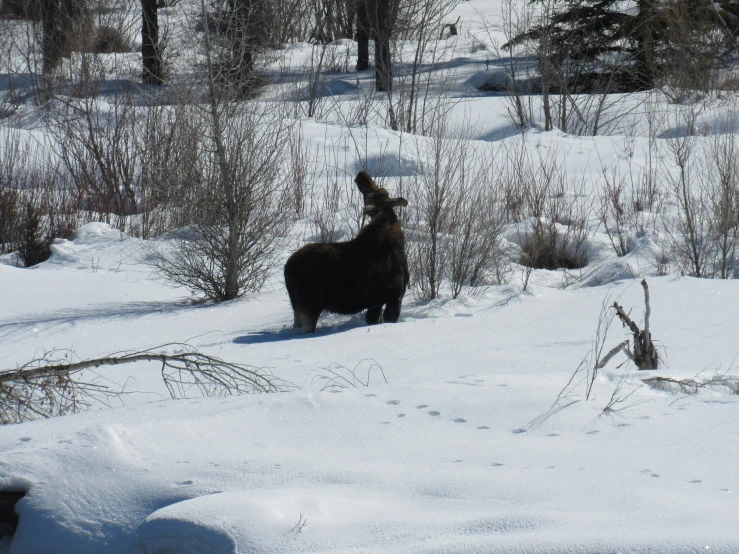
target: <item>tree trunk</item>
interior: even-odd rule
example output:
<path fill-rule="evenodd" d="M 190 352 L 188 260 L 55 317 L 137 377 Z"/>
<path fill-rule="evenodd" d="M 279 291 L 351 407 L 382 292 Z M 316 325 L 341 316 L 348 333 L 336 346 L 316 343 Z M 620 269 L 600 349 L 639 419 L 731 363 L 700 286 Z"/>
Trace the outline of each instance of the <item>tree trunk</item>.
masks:
<path fill-rule="evenodd" d="M 635 58 L 636 67 L 635 68 L 637 87 L 642 90 L 647 90 L 651 89 L 655 86 L 656 76 L 656 38 L 653 31 L 655 14 L 654 0 L 638 0 L 638 12 L 636 19 L 637 50 Z"/>
<path fill-rule="evenodd" d="M 232 55 L 229 80 L 235 91 L 237 97 L 241 98 L 249 95 L 250 82 L 253 71 L 253 59 L 252 50 L 254 17 L 253 0 L 233 0 L 233 17 L 230 31 L 232 35 L 231 47 Z"/>
<path fill-rule="evenodd" d="M 393 26 L 394 21 L 393 12 L 393 7 L 394 0 L 374 0 L 374 9 L 372 15 L 374 19 L 375 51 L 375 57 L 376 75 L 375 82 L 377 91 L 384 91 L 388 92 L 392 90 L 393 71 L 390 44 L 390 40 L 394 31 Z"/>
<path fill-rule="evenodd" d="M 358 44 L 358 48 L 357 71 L 363 71 L 369 69 L 369 49 L 370 27 L 370 20 L 368 10 L 369 8 L 366 0 L 356 0 L 356 15 L 357 19 L 356 40 Z"/>
<path fill-rule="evenodd" d="M 43 37 L 42 41 L 43 75 L 48 82 L 52 70 L 56 68 L 62 56 L 62 40 L 60 26 L 60 7 L 59 0 L 43 0 L 42 17 Z"/>
<path fill-rule="evenodd" d="M 141 0 L 142 12 L 142 48 L 143 70 L 142 80 L 144 84 L 160 85 L 164 83 L 162 61 L 159 49 L 159 30 L 158 21 L 157 0 Z"/>

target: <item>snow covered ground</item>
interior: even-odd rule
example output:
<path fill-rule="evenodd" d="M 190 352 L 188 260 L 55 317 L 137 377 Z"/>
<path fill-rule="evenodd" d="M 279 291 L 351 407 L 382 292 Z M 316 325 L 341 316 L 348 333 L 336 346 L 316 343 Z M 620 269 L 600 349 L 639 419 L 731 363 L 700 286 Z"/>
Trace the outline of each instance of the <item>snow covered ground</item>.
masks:
<path fill-rule="evenodd" d="M 631 254 L 617 259 L 601 227 L 585 243 L 589 265 L 573 273 L 537 270 L 524 293 L 518 265 L 509 284 L 467 291 L 455 301 L 445 289 L 441 298 L 427 303 L 408 291 L 399 323 L 367 327 L 362 316 L 323 315 L 315 335 L 301 336 L 291 329 L 292 314 L 279 267 L 264 291 L 222 304 L 194 303 L 184 289 L 165 287 L 143 263 L 147 245 L 100 223 L 89 223 L 70 240 L 57 240 L 50 260 L 29 270 L 12 266 L 13 256 L 0 257 L 0 369 L 11 369 L 50 349 L 70 349 L 79 360 L 180 342 L 228 361 L 262 367 L 297 386 L 292 392 L 242 396 L 170 399 L 156 362 L 97 369 L 86 376 L 126 394 L 78 415 L 0 427 L 0 490 L 28 491 L 16 507 L 21 520 L 15 536 L 0 539 L 0 553 L 339 553 L 654 553 L 739 552 L 739 396 L 731 386 L 706 387 L 693 394 L 652 388 L 641 380 L 655 375 L 679 379 L 739 376 L 739 283 L 735 280 L 692 279 L 655 264 L 667 239 L 659 229 L 638 238 Z M 463 34 L 438 46 L 455 70 L 444 93 L 453 99 L 450 121 L 464 124 L 455 134 L 499 160 L 517 148 L 553 160 L 590 195 L 597 195 L 604 168 L 645 168 L 651 156 L 668 158 L 667 139 L 688 133 L 675 115 L 685 108 L 661 101 L 655 110 L 647 94 L 614 98 L 624 117 L 599 137 L 580 137 L 533 126 L 522 135 L 510 121 L 508 101 L 502 95 L 481 93 L 474 87 L 500 69 L 489 52 L 476 50 L 475 41 L 490 40 L 476 12 L 496 16 L 499 2 L 463 2 Z M 347 119 L 371 81 L 370 72 L 361 76 L 333 74 L 326 84 L 326 118 L 303 120 L 302 132 L 316 152 L 341 151 L 341 171 L 351 176 L 362 163 L 385 170 L 383 184 L 393 191 L 417 169 L 428 142 L 382 128 L 375 122 L 362 128 Z M 591 348 L 603 302 L 617 300 L 640 323 L 643 312 L 642 276 L 650 282 L 651 328 L 665 363 L 658 371 L 638 372 L 622 353 L 599 372 L 588 401 L 582 374 L 571 377 Z M 736 121 L 735 103 L 721 97 L 705 103 L 695 118 L 696 145 L 706 144 Z M 44 128 L 30 105 L 2 124 L 43 145 Z M 607 350 L 629 336 L 616 321 L 608 334 Z M 311 234 L 307 221 L 295 225 L 296 246 Z M 292 63 L 304 63 L 311 46 L 294 46 Z M 514 248 L 520 237 L 512 228 L 505 237 Z M 645 112 L 661 114 L 650 131 Z"/>
<path fill-rule="evenodd" d="M 282 287 L 221 305 L 193 305 L 183 298 L 183 291 L 163 288 L 136 263 L 141 245 L 102 224 L 89 224 L 72 241 L 56 245 L 53 259 L 32 270 L 0 265 L 0 357 L 4 368 L 26 360 L 39 348 L 67 347 L 83 358 L 188 339 L 191 345 L 221 358 L 264 367 L 301 387 L 292 393 L 169 401 L 156 364 L 98 370 L 101 378 L 125 384 L 124 405 L 61 418 L 0 428 L 0 487 L 29 490 L 17 507 L 21 520 L 9 552 L 679 552 L 736 552 L 739 548 L 738 501 L 739 397 L 724 390 L 687 396 L 655 390 L 641 383 L 642 374 L 630 370 L 621 390 L 634 393 L 613 412 L 602 413 L 623 374 L 614 361 L 598 378 L 593 398 L 585 402 L 583 383 L 556 405 L 552 405 L 590 346 L 602 301 L 609 291 L 636 314 L 642 312 L 642 290 L 635 279 L 575 290 L 536 285 L 523 296 L 514 286 L 489 288 L 484 295 L 425 303 L 408 299 L 400 323 L 366 327 L 360 317 L 326 316 L 314 337 L 294 335 L 288 299 Z M 664 347 L 670 365 L 658 375 L 685 377 L 731 367 L 737 354 L 739 298 L 736 282 L 666 277 L 650 279 L 654 335 Z M 332 370 L 350 378 L 350 367 L 369 386 L 324 389 Z M 615 345 L 625 334 L 614 325 L 609 340 Z"/>

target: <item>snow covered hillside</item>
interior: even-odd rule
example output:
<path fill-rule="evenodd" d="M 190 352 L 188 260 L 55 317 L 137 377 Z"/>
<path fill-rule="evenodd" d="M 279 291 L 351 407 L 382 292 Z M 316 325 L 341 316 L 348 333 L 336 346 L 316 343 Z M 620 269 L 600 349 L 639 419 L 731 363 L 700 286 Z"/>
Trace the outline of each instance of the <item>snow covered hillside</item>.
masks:
<path fill-rule="evenodd" d="M 221 358 L 264 367 L 301 387 L 292 393 L 169 401 L 156 364 L 97 369 L 101 380 L 125 384 L 123 406 L 0 428 L 0 484 L 29 491 L 17 506 L 21 524 L 8 548 L 13 552 L 395 552 L 735 552 L 739 546 L 736 493 L 739 398 L 728 390 L 708 390 L 689 396 L 654 390 L 639 381 L 644 375 L 627 368 L 626 381 L 614 364 L 599 375 L 591 399 L 585 402 L 583 382 L 555 405 L 556 398 L 589 348 L 607 286 L 566 290 L 539 285 L 523 296 L 514 286 L 491 288 L 481 296 L 427 303 L 407 302 L 400 324 L 367 327 L 360 317 L 325 317 L 315 336 L 294 335 L 287 296 L 282 288 L 221 305 L 191 305 L 178 292 L 153 283 L 137 263 L 138 244 L 101 224 L 89 224 L 72 241 L 57 245 L 52 260 L 31 271 L 0 265 L 3 305 L 0 322 L 3 367 L 21 363 L 39 348 L 69 347 L 82 359 L 182 340 Z M 736 355 L 738 297 L 735 282 L 666 277 L 650 279 L 654 337 L 664 345 L 670 368 L 657 373 L 678 378 L 730 369 Z M 609 290 L 627 309 L 642 310 L 641 288 L 636 280 L 621 280 Z M 334 372 L 352 381 L 349 367 L 366 386 L 324 388 Z M 603 414 L 617 386 L 626 400 Z M 615 345 L 625 334 L 614 326 L 608 340 Z"/>
<path fill-rule="evenodd" d="M 373 93 L 373 72 L 328 69 L 313 99 L 306 71 L 318 48 L 308 43 L 288 44 L 273 56 L 260 103 L 295 105 L 282 114 L 301 142 L 282 162 L 295 170 L 295 152 L 305 156 L 301 207 L 280 239 L 286 243 L 261 290 L 221 303 L 196 301 L 187 289 L 160 281 L 150 262 L 154 252 L 175 248 L 177 231 L 137 239 L 137 215 L 126 220 L 126 234 L 86 208 L 69 239 L 55 239 L 48 261 L 23 269 L 17 252 L 0 255 L 0 376 L 52 351 L 66 363 L 144 351 L 172 354 L 194 351 L 262 371 L 287 385 L 282 393 L 207 396 L 197 386 L 183 387 L 173 399 L 156 361 L 88 368 L 77 377 L 100 392 L 81 413 L 0 426 L 0 517 L 4 491 L 25 492 L 16 505 L 17 531 L 0 538 L 0 554 L 330 553 L 489 554 L 678 554 L 739 552 L 739 234 L 735 219 L 716 217 L 725 197 L 719 186 L 727 175 L 739 186 L 739 167 L 723 162 L 739 159 L 739 103 L 736 91 L 674 101 L 660 91 L 608 95 L 597 137 L 546 129 L 538 115 L 522 130 L 513 122 L 511 97 L 488 89 L 506 81 L 506 57 L 493 47 L 506 39 L 498 22 L 503 1 L 475 0 L 456 7 L 463 33 L 430 41 L 434 52 L 423 59 L 428 104 L 441 114 L 443 134 L 393 131 L 387 126 L 386 95 Z M 350 239 L 362 221 L 353 177 L 365 169 L 392 193 L 409 199 L 402 213 L 408 250 L 418 253 L 429 230 L 419 205 L 429 194 L 428 175 L 459 163 L 451 174 L 487 175 L 483 189 L 493 195 L 482 211 L 505 205 L 506 219 L 496 232 L 481 279 L 454 290 L 450 271 L 432 301 L 416 280 L 405 296 L 399 323 L 368 326 L 363 315 L 322 314 L 315 335 L 296 331 L 281 269 L 292 250 L 323 237 Z M 42 108 L 26 101 L 0 122 L 0 149 L 24 144 L 39 167 L 51 166 L 60 155 L 46 118 L 63 105 L 80 110 L 84 100 L 72 95 Z M 639 372 L 622 350 L 598 371 L 596 361 L 633 334 L 615 317 L 609 329 L 603 326 L 616 301 L 643 329 L 645 301 L 642 279 L 648 282 L 651 312 L 649 326 L 660 357 L 660 369 Z M 128 53 L 123 64 L 111 54 L 100 58 L 109 79 L 93 107 L 113 122 L 120 107 L 112 90 L 138 71 L 139 53 Z M 559 269 L 531 269 L 541 232 L 565 260 Z M 175 34 L 172 67 L 179 79 L 189 66 L 186 38 Z M 347 39 L 330 43 L 328 56 L 355 65 L 357 44 Z M 409 65 L 415 44 L 401 41 L 398 55 Z M 541 97 L 525 95 L 532 114 L 542 114 Z M 448 228 L 438 240 L 453 243 L 458 229 Z M 174 6 L 161 11 L 162 20 L 176 22 Z M 130 114 L 135 122 L 145 108 L 133 101 Z M 686 214 L 696 217 L 699 238 L 686 223 Z M 13 88 L 0 78 L 0 100 Z"/>

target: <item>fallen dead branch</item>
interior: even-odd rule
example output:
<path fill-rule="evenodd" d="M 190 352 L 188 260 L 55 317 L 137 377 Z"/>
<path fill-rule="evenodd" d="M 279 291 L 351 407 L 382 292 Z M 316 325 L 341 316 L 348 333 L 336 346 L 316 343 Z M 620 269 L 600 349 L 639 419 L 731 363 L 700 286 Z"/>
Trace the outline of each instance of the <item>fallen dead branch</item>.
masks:
<path fill-rule="evenodd" d="M 710 378 L 695 377 L 686 379 L 677 379 L 666 377 L 657 376 L 643 379 L 643 382 L 653 388 L 661 390 L 672 390 L 677 389 L 686 394 L 696 394 L 702 389 L 728 389 L 733 394 L 739 394 L 739 376 L 733 375 L 716 375 Z"/>
<path fill-rule="evenodd" d="M 163 382 L 172 398 L 185 398 L 193 388 L 204 396 L 231 395 L 280 392 L 296 388 L 292 384 L 270 374 L 267 369 L 229 362 L 201 353 L 189 345 L 181 343 L 171 343 L 140 351 L 118 353 L 96 359 L 73 361 L 74 353 L 69 350 L 54 350 L 46 352 L 14 370 L 0 370 L 0 423 L 15 423 L 79 412 L 95 404 L 109 405 L 110 399 L 117 399 L 127 394 L 123 388 L 102 383 L 99 373 L 91 374 L 85 370 L 141 362 L 156 362 L 160 364 Z M 169 354 L 160 351 L 176 346 L 184 352 Z"/>

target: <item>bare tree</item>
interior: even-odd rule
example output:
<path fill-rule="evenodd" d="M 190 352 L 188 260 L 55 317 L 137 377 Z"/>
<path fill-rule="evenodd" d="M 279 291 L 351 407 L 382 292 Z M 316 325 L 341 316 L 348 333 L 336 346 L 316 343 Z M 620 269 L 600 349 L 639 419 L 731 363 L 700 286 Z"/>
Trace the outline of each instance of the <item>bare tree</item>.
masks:
<path fill-rule="evenodd" d="M 190 113 L 200 134 L 195 155 L 191 158 L 193 180 L 183 192 L 183 200 L 191 226 L 179 236 L 169 252 L 162 249 L 152 253 L 150 259 L 161 277 L 170 282 L 217 301 L 231 300 L 246 292 L 260 289 L 276 263 L 276 256 L 287 242 L 291 199 L 289 166 L 283 162 L 288 152 L 290 133 L 289 121 L 270 104 L 251 101 L 234 102 L 248 85 L 236 82 L 225 88 L 219 87 L 213 61 L 213 47 L 206 27 L 204 50 L 208 65 L 207 84 L 207 102 L 201 107 L 192 107 Z M 248 82 L 252 76 L 248 74 L 243 76 Z M 205 16 L 204 1 L 200 6 Z"/>

